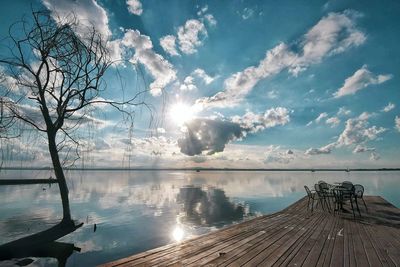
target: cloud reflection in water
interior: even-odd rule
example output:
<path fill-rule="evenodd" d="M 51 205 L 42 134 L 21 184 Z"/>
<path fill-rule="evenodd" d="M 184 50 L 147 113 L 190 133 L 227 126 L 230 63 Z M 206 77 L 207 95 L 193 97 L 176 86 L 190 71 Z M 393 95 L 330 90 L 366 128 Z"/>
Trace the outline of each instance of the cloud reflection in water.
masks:
<path fill-rule="evenodd" d="M 221 189 L 213 187 L 209 187 L 203 188 L 199 186 L 186 186 L 181 188 L 177 197 L 177 202 L 183 205 L 183 216 L 180 217 L 183 222 L 187 222 L 199 225 L 211 226 L 224 224 L 243 219 L 245 210 L 243 206 L 244 205 L 232 203 L 226 195 L 224 191 Z"/>
<path fill-rule="evenodd" d="M 68 171 L 71 207 L 74 219 L 86 223 L 82 228 L 60 241 L 72 243 L 82 248 L 81 253 L 73 253 L 71 261 L 77 266 L 92 266 L 163 245 L 206 233 L 212 230 L 247 217 L 252 214 L 265 214 L 280 210 L 305 195 L 303 185 L 311 185 L 322 179 L 328 182 L 348 180 L 365 185 L 366 194 L 381 195 L 396 205 L 400 206 L 398 189 L 400 172 L 314 172 L 211 172 L 167 171 L 163 172 L 151 171 L 144 172 L 90 171 Z M 41 185 L 36 186 L 0 186 L 0 230 L 1 242 L 5 242 L 40 230 L 55 223 L 62 215 L 60 197 L 56 186 L 43 190 Z M 48 173 L 25 171 L 8 171 L 1 173 L 1 178 L 36 178 L 49 177 Z M 97 223 L 97 232 L 93 232 L 93 223 Z M 177 226 L 182 230 L 175 231 Z"/>

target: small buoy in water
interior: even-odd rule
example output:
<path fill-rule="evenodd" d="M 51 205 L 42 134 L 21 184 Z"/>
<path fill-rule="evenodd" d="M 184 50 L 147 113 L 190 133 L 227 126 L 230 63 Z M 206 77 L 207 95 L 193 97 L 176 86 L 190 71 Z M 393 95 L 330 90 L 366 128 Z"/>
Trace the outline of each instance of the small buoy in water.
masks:
<path fill-rule="evenodd" d="M 43 191 L 47 189 L 46 188 L 42 188 Z"/>
<path fill-rule="evenodd" d="M 96 232 L 97 226 L 98 225 L 94 224 L 94 232 Z"/>

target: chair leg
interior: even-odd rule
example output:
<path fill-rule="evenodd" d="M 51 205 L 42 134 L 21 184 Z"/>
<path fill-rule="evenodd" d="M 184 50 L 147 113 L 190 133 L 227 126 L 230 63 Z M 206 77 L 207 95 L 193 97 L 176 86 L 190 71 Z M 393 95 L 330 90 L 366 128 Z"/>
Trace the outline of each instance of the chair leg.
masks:
<path fill-rule="evenodd" d="M 331 213 L 331 207 L 330 206 L 329 199 L 327 200 L 326 196 L 325 198 L 324 196 L 324 200 L 329 213 Z"/>
<path fill-rule="evenodd" d="M 355 201 L 357 209 L 358 212 L 360 217 L 361 217 L 360 209 L 359 208 L 358 204 L 357 197 L 355 197 Z"/>
<path fill-rule="evenodd" d="M 310 196 L 308 199 L 307 206 L 307 210 L 309 210 Z"/>
<path fill-rule="evenodd" d="M 314 199 L 312 199 L 311 204 L 311 213 L 313 213 L 314 203 L 315 202 Z"/>
<path fill-rule="evenodd" d="M 355 218 L 355 213 L 353 205 L 352 199 L 350 196 L 350 201 L 353 214 L 354 220 Z"/>
<path fill-rule="evenodd" d="M 367 213 L 368 213 L 368 209 L 366 205 L 365 201 L 362 197 L 361 199 L 362 199 Z"/>
<path fill-rule="evenodd" d="M 319 201 L 321 205 L 323 211 L 325 211 L 324 205 L 322 199 L 320 198 L 319 197 Z"/>

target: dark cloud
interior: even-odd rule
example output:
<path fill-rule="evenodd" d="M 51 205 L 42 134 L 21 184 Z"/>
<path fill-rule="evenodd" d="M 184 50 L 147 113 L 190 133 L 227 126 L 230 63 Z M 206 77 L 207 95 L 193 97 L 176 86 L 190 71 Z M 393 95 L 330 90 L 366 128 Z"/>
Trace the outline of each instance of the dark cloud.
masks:
<path fill-rule="evenodd" d="M 198 118 L 191 121 L 186 124 L 187 130 L 182 138 L 178 139 L 178 146 L 180 147 L 180 151 L 185 154 L 190 156 L 199 155 L 204 151 L 208 151 L 208 155 L 223 151 L 227 143 L 236 139 L 243 137 L 244 133 L 244 129 L 237 123 L 218 119 L 217 120 L 207 119 L 202 119 Z"/>
<path fill-rule="evenodd" d="M 206 151 L 209 156 L 217 152 L 221 152 L 225 149 L 225 145 L 232 141 L 245 137 L 249 133 L 254 133 L 280 125 L 285 125 L 290 121 L 289 112 L 286 108 L 280 107 L 276 108 L 272 108 L 261 114 L 255 114 L 251 112 L 248 112 L 242 116 L 235 116 L 230 119 L 218 118 L 214 119 L 206 118 L 197 118 L 187 123 L 186 124 L 186 131 L 183 137 L 178 140 L 178 145 L 182 153 L 190 156 L 199 155 Z"/>

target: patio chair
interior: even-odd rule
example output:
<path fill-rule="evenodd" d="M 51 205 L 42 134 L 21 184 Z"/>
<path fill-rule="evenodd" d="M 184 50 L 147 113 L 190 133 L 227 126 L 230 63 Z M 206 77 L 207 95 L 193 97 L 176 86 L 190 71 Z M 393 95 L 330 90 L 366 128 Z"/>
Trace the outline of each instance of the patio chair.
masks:
<path fill-rule="evenodd" d="M 308 186 L 305 185 L 304 187 L 306 191 L 308 198 L 307 206 L 307 210 L 309 210 L 310 204 L 311 202 L 311 212 L 313 212 L 313 209 L 315 200 L 317 200 L 317 205 L 318 203 L 318 199 L 319 201 L 317 194 L 316 196 L 315 192 L 310 190 Z"/>
<path fill-rule="evenodd" d="M 357 199 L 362 199 L 363 202 L 366 210 L 366 212 L 368 212 L 368 208 L 367 207 L 364 198 L 363 200 L 364 188 L 362 185 L 358 184 L 354 184 L 354 191 L 356 199 L 357 202 Z"/>
<path fill-rule="evenodd" d="M 325 193 L 321 188 L 319 184 L 315 184 L 314 186 L 316 193 L 318 196 L 320 200 L 323 210 L 325 210 L 324 208 L 325 204 L 327 208 L 330 213 L 330 206 L 327 200 L 327 197 Z"/>
<path fill-rule="evenodd" d="M 331 206 L 330 203 L 332 199 L 332 204 L 334 204 L 336 202 L 336 198 L 334 194 L 331 190 L 332 186 L 324 181 L 322 180 L 317 182 L 319 183 L 318 184 L 320 189 L 323 193 L 324 197 L 327 201 L 327 203 L 330 210 L 331 208 Z"/>
<path fill-rule="evenodd" d="M 347 189 L 347 191 L 343 191 L 342 194 L 341 199 L 342 197 L 342 201 L 346 201 L 349 200 L 351 205 L 351 207 L 353 214 L 353 215 L 355 219 L 355 214 L 353 202 L 353 197 L 354 199 L 359 216 L 361 216 L 361 215 L 358 204 L 356 198 L 355 192 L 355 188 L 352 182 L 348 181 L 344 181 L 341 186 L 346 189 Z"/>

